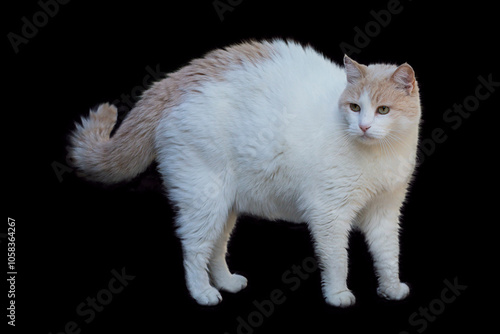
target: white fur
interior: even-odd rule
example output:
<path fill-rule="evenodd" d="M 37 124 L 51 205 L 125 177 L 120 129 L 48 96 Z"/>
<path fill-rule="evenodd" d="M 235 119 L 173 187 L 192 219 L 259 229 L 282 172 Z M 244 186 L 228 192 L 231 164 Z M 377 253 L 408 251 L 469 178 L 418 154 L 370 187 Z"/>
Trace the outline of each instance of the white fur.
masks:
<path fill-rule="evenodd" d="M 221 301 L 220 289 L 236 293 L 248 284 L 244 277 L 230 273 L 225 262 L 226 244 L 239 213 L 252 214 L 272 220 L 278 219 L 307 223 L 315 241 L 315 248 L 321 264 L 324 296 L 329 304 L 342 307 L 352 305 L 356 299 L 346 286 L 348 235 L 353 226 L 364 232 L 374 259 L 379 281 L 379 294 L 391 299 L 402 299 L 408 294 L 408 287 L 399 281 L 398 266 L 398 244 L 399 214 L 414 167 L 419 124 L 409 124 L 405 135 L 387 145 L 366 145 L 361 138 L 360 121 L 372 124 L 368 132 L 375 138 L 384 138 L 386 133 L 384 116 L 345 112 L 338 108 L 339 97 L 346 87 L 346 75 L 343 69 L 309 48 L 276 40 L 273 44 L 277 51 L 272 58 L 253 67 L 242 67 L 224 73 L 225 80 L 215 80 L 202 86 L 199 94 L 191 94 L 179 105 L 165 112 L 156 130 L 156 149 L 159 168 L 170 198 L 178 209 L 177 232 L 182 241 L 187 287 L 199 304 L 212 305 Z M 368 96 L 363 96 L 359 103 L 365 111 L 372 108 Z"/>

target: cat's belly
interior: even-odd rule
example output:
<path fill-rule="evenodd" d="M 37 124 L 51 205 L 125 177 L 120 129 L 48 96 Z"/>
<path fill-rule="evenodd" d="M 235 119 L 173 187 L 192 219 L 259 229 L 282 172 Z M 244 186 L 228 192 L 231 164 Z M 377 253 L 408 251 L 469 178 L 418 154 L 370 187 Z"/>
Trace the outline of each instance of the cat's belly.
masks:
<path fill-rule="evenodd" d="M 235 210 L 239 213 L 247 214 L 256 216 L 270 220 L 283 220 L 296 223 L 304 222 L 303 218 L 303 214 L 299 208 L 295 200 L 286 196 L 281 196 L 276 193 L 270 193 L 267 191 L 260 191 L 253 189 L 252 190 L 240 191 L 237 195 L 235 203 Z"/>

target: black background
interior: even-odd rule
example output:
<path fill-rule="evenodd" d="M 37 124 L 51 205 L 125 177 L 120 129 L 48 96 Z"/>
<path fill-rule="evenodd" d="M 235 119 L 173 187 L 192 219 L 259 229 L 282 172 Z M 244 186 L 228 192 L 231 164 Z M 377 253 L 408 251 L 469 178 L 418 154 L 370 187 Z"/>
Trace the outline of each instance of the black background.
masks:
<path fill-rule="evenodd" d="M 10 32 L 22 35 L 23 16 L 33 23 L 33 15 L 42 9 L 36 1 L 25 1 L 4 11 L 5 66 L 3 108 L 6 192 L 5 215 L 16 219 L 16 328 L 17 332 L 60 333 L 73 320 L 82 333 L 160 332 L 238 333 L 239 317 L 256 325 L 239 333 L 449 333 L 474 325 L 476 332 L 484 332 L 494 323 L 493 312 L 497 298 L 496 247 L 495 182 L 498 123 L 493 119 L 498 110 L 499 87 L 458 123 L 443 120 L 444 113 L 455 104 L 472 101 L 481 76 L 498 82 L 498 20 L 493 2 L 455 2 L 437 7 L 434 2 L 402 1 L 388 25 L 372 32 L 369 43 L 351 56 L 361 63 L 386 62 L 412 64 L 420 85 L 423 110 L 421 163 L 403 211 L 401 241 L 401 278 L 413 288 L 408 300 L 390 303 L 377 297 L 372 263 L 361 235 L 353 233 L 350 244 L 349 285 L 357 298 L 357 305 L 346 310 L 327 306 L 321 295 L 319 270 L 312 273 L 295 292 L 281 276 L 314 253 L 306 226 L 241 217 L 229 246 L 229 266 L 249 279 L 248 288 L 235 295 L 223 293 L 223 303 L 211 308 L 198 306 L 188 295 L 184 282 L 180 244 L 174 233 L 172 208 L 162 193 L 161 181 L 153 166 L 131 183 L 107 187 L 82 181 L 64 167 L 67 137 L 79 117 L 98 104 L 138 90 L 148 73 L 147 66 L 168 74 L 210 50 L 249 38 L 291 38 L 311 45 L 336 62 L 342 62 L 341 42 L 355 46 L 355 26 L 362 30 L 375 19 L 371 13 L 386 9 L 390 1 L 348 2 L 233 1 L 232 11 L 225 11 L 222 22 L 211 1 L 108 3 L 93 1 L 72 1 L 64 5 L 15 53 L 6 35 Z M 77 306 L 107 288 L 114 271 L 122 271 L 136 277 L 91 319 L 77 314 Z M 267 300 L 274 289 L 282 290 L 286 300 L 260 319 L 254 301 Z M 439 302 L 447 280 L 468 287 L 450 304 Z M 432 305 L 438 314 L 431 321 L 417 315 L 418 324 L 409 322 L 410 315 Z M 446 140 L 437 144 L 430 139 L 437 128 L 445 132 Z M 7 288 L 4 284 L 2 309 L 5 313 Z M 6 242 L 2 239 L 2 252 L 6 252 Z"/>

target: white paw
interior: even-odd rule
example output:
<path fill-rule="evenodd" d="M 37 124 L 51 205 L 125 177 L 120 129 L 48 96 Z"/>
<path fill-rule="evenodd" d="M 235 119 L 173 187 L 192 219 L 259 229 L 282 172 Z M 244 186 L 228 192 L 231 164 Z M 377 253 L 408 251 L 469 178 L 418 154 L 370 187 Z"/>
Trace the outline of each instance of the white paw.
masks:
<path fill-rule="evenodd" d="M 247 285 L 247 280 L 244 276 L 236 274 L 232 274 L 232 275 L 227 277 L 223 280 L 219 280 L 216 285 L 219 289 L 232 293 L 236 293 L 240 291 L 246 287 Z"/>
<path fill-rule="evenodd" d="M 195 299 L 198 304 L 205 306 L 211 306 L 219 304 L 222 300 L 222 297 L 220 293 L 216 288 L 212 287 L 211 287 L 197 293 L 192 293 L 192 297 Z"/>
<path fill-rule="evenodd" d="M 378 287 L 377 291 L 378 295 L 384 298 L 391 300 L 401 300 L 405 298 L 409 295 L 409 290 L 410 292 L 408 285 L 404 283 L 398 283 L 398 284 L 391 286 Z"/>
<path fill-rule="evenodd" d="M 326 301 L 327 303 L 336 307 L 340 307 L 342 308 L 349 307 L 355 304 L 355 296 L 348 290 L 347 290 L 339 292 L 326 295 Z"/>

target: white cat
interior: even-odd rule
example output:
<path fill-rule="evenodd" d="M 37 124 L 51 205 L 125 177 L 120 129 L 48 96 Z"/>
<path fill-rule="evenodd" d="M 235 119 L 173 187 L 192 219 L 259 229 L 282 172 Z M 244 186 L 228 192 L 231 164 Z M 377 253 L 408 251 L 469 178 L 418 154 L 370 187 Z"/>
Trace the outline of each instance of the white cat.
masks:
<path fill-rule="evenodd" d="M 236 293 L 247 286 L 247 278 L 230 272 L 225 261 L 227 242 L 239 214 L 256 215 L 270 220 L 281 219 L 296 223 L 306 222 L 312 234 L 321 269 L 323 294 L 329 304 L 342 307 L 353 305 L 356 299 L 346 285 L 348 255 L 347 251 L 349 231 L 356 227 L 364 233 L 374 260 L 379 283 L 378 293 L 385 298 L 399 300 L 408 296 L 409 286 L 400 282 L 398 264 L 399 245 L 398 236 L 400 210 L 414 170 L 421 112 L 418 89 L 413 70 L 407 63 L 400 66 L 380 64 L 364 66 L 345 56 L 342 68 L 312 49 L 289 41 L 275 40 L 262 42 L 249 42 L 213 51 L 171 74 L 148 89 L 112 137 L 110 133 L 116 123 L 117 111 L 114 106 L 103 104 L 79 125 L 72 135 L 69 156 L 80 173 L 90 180 L 111 183 L 134 178 L 156 158 L 169 197 L 178 210 L 176 221 L 178 235 L 182 242 L 187 287 L 195 300 L 201 305 L 214 305 L 221 301 L 220 289 Z"/>

